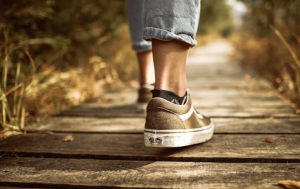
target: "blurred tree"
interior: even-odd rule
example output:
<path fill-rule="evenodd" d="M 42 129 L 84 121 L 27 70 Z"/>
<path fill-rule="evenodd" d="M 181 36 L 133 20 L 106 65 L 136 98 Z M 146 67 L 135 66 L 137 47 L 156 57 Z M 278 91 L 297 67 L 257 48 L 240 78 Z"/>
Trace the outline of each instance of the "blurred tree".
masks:
<path fill-rule="evenodd" d="M 219 0 L 215 1 L 207 0 L 202 0 L 201 3 L 201 11 L 200 22 L 198 30 L 198 33 L 201 34 L 218 33 L 223 35 L 227 35 L 232 31 L 233 27 L 233 21 L 230 8 L 226 2 L 225 0 Z"/>

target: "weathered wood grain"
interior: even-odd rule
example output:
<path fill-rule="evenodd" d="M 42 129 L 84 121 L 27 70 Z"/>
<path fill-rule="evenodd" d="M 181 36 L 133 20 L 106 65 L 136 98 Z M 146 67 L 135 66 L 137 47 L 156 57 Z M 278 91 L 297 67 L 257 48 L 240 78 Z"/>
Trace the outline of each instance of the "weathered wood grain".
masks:
<path fill-rule="evenodd" d="M 249 163 L 245 164 L 237 163 L 212 163 L 190 162 L 163 162 L 141 161 L 89 160 L 40 158 L 3 158 L 0 162 L 0 183 L 10 183 L 11 186 L 20 184 L 41 186 L 55 187 L 64 186 L 64 188 L 75 187 L 83 188 L 84 187 L 91 187 L 95 188 L 102 187 L 159 188 L 276 188 L 277 181 L 284 180 L 297 180 L 300 176 L 300 164 L 267 164 Z"/>
<path fill-rule="evenodd" d="M 26 154 L 31 156 L 33 154 L 39 155 L 40 154 L 46 157 L 60 157 L 97 158 L 120 159 L 149 160 L 165 160 L 188 161 L 196 161 L 249 162 L 260 162 L 264 161 L 277 162 L 300 162 L 300 150 L 299 146 L 300 140 L 300 135 L 215 135 L 209 142 L 184 148 L 148 148 L 144 146 L 143 135 L 139 134 L 73 134 L 74 141 L 70 142 L 62 142 L 62 140 L 67 134 L 27 134 L 14 136 L 8 139 L 4 144 L 0 145 L 0 151 L 12 153 L 19 155 Z M 266 138 L 274 142 L 272 143 L 265 143 Z"/>
<path fill-rule="evenodd" d="M 243 76 L 245 75 L 245 71 L 241 69 L 240 65 L 238 63 L 234 62 L 221 62 L 217 60 L 215 61 L 210 61 L 210 63 L 201 62 L 197 61 L 191 61 L 196 58 L 202 58 L 194 55 L 194 57 L 190 57 L 187 66 L 187 75 L 188 79 L 195 79 L 193 78 L 203 79 L 210 78 L 208 79 L 224 78 L 228 79 L 229 78 L 237 78 L 236 82 L 237 81 L 239 81 L 243 80 Z M 213 54 L 209 54 L 210 56 Z"/>
<path fill-rule="evenodd" d="M 188 88 L 191 90 L 199 89 L 206 90 L 244 90 L 249 91 L 247 90 L 256 91 L 269 91 L 270 89 L 270 87 L 262 85 L 249 85 L 245 84 L 238 85 L 228 84 L 224 86 L 224 85 L 222 86 L 218 85 L 218 82 L 216 82 L 210 85 L 211 84 L 206 84 L 205 82 L 200 84 L 196 82 L 190 83 L 188 83 Z"/>
<path fill-rule="evenodd" d="M 266 83 L 266 82 L 262 80 L 258 80 L 249 82 L 244 81 L 243 78 L 235 77 L 230 78 L 224 77 L 213 76 L 211 77 L 199 78 L 199 76 L 194 78 L 190 78 L 192 77 L 188 75 L 188 86 L 189 88 L 200 87 L 205 88 L 209 88 L 213 87 L 226 89 L 227 88 L 244 88 L 248 89 L 259 88 L 267 89 L 271 87 Z"/>
<path fill-rule="evenodd" d="M 200 105 L 204 107 L 227 107 L 231 106 L 254 107 L 277 107 L 279 108 L 284 107 L 290 107 L 275 96 L 274 96 L 272 92 L 262 91 L 245 90 L 239 89 L 222 89 L 218 88 L 214 89 L 209 89 L 195 88 L 190 90 L 193 101 L 193 103 L 196 107 Z M 104 94 L 99 97 L 99 103 L 91 103 L 89 104 L 100 105 L 104 107 L 119 106 L 125 105 L 128 106 L 132 104 L 136 103 L 137 95 L 137 89 L 131 88 L 120 88 L 122 89 L 112 91 Z M 102 103 L 103 100 L 109 103 Z"/>
<path fill-rule="evenodd" d="M 208 117 L 217 118 L 232 118 L 236 117 L 245 118 L 263 118 L 267 117 L 282 118 L 300 118 L 300 115 L 295 114 L 295 110 L 290 108 L 217 108 L 207 109 L 200 107 L 194 107 L 202 114 L 210 116 Z"/>
<path fill-rule="evenodd" d="M 145 118 L 109 118 L 103 119 L 88 117 L 53 117 L 45 120 L 39 123 L 31 124 L 26 127 L 27 131 L 43 131 L 66 132 L 91 132 L 124 133 L 142 133 L 144 129 Z M 299 122 L 300 124 L 300 119 Z"/>
<path fill-rule="evenodd" d="M 212 89 L 208 89 L 206 88 L 204 89 L 200 87 L 190 88 L 189 90 L 193 98 L 207 98 L 207 99 L 216 97 L 221 98 L 231 98 L 235 99 L 238 97 L 244 98 L 246 97 L 251 98 L 264 97 L 275 97 L 273 92 L 269 89 L 261 90 L 258 91 L 249 89 L 224 89 L 220 88 Z"/>
<path fill-rule="evenodd" d="M 24 187 L 43 188 L 134 188 L 263 188 L 277 188 L 276 183 L 281 180 L 300 180 L 300 116 L 295 114 L 293 109 L 272 94 L 268 83 L 262 80 L 247 76 L 236 62 L 229 63 L 227 55 L 232 51 L 231 46 L 222 40 L 214 44 L 199 49 L 193 48 L 187 69 L 188 82 L 194 105 L 201 113 L 212 117 L 216 126 L 214 137 L 208 142 L 183 148 L 145 148 L 142 134 L 145 114 L 136 114 L 135 104 L 137 97 L 137 89 L 124 86 L 104 94 L 97 99 L 98 103 L 84 103 L 61 114 L 37 124 L 26 127 L 30 130 L 40 131 L 40 133 L 13 136 L 0 144 L 0 188 Z M 74 138 L 73 142 L 61 142 L 71 132 Z M 53 131 L 61 133 L 50 134 L 43 131 Z"/>
<path fill-rule="evenodd" d="M 205 107 L 205 103 L 198 102 L 197 106 L 197 100 L 194 107 L 201 113 L 208 116 L 213 117 L 269 117 L 271 116 L 277 118 L 300 118 L 300 115 L 295 114 L 295 109 L 286 106 L 282 107 L 255 107 L 241 106 L 242 102 L 241 101 L 240 106 L 232 107 L 222 107 L 222 105 L 218 106 L 217 105 L 209 107 Z M 111 117 L 112 118 L 122 117 L 129 118 L 141 118 L 145 117 L 145 114 L 140 114 L 136 113 L 136 104 L 110 104 L 110 105 L 95 103 L 84 103 L 80 105 L 69 110 L 65 111 L 60 114 L 62 116 L 86 116 L 107 118 Z M 227 103 L 230 104 L 230 102 Z"/>
<path fill-rule="evenodd" d="M 295 114 L 295 110 L 283 102 L 278 98 L 264 92 L 263 92 L 256 96 L 255 92 L 249 95 L 245 89 L 242 96 L 235 92 L 236 90 L 219 90 L 215 92 L 212 90 L 202 90 L 197 89 L 195 90 L 191 90 L 191 94 L 193 98 L 193 105 L 202 113 L 214 117 L 265 117 L 270 115 L 274 117 L 300 117 L 300 116 Z M 115 91 L 102 95 L 99 99 L 109 99 L 110 103 L 84 103 L 71 109 L 61 113 L 61 115 L 70 116 L 86 116 L 109 117 L 126 117 L 128 118 L 145 117 L 145 114 L 137 114 L 135 102 L 136 98 L 136 89 L 126 89 L 119 91 Z M 224 95 L 220 93 L 223 91 L 227 91 Z M 214 96 L 210 94 L 219 94 Z"/>
<path fill-rule="evenodd" d="M 209 98 L 211 99 L 203 98 L 194 98 L 192 95 L 192 102 L 194 106 L 212 107 L 216 108 L 220 106 L 243 106 L 244 108 L 251 107 L 263 107 L 267 108 L 269 106 L 282 106 L 286 105 L 285 103 L 277 98 L 273 97 L 265 97 L 267 98 L 262 97 L 244 98 L 240 97 L 224 98 Z"/>
<path fill-rule="evenodd" d="M 106 119 L 86 117 L 53 117 L 45 120 L 39 123 L 33 124 L 26 127 L 27 130 L 32 131 L 43 131 L 66 132 L 76 132 L 83 133 L 87 132 L 104 133 L 143 133 L 144 128 L 145 118 L 106 118 Z M 232 134 L 237 133 L 260 134 L 277 134 L 275 133 L 284 134 L 300 134 L 300 119 L 227 119 L 219 119 L 215 118 L 217 119 L 212 119 L 215 125 L 215 133 L 220 133 L 218 134 L 227 133 Z"/>
<path fill-rule="evenodd" d="M 262 91 L 258 92 L 258 91 L 235 89 L 207 89 L 195 88 L 190 90 L 190 93 L 192 97 L 194 104 L 197 102 L 204 106 L 235 106 L 239 105 L 255 107 L 270 106 L 289 106 L 283 102 L 271 92 Z M 136 102 L 137 96 L 137 89 L 130 88 L 117 90 L 102 95 L 98 98 L 102 99 L 106 99 L 110 103 L 97 103 L 105 106 L 115 106 L 125 104 L 132 104 Z"/>

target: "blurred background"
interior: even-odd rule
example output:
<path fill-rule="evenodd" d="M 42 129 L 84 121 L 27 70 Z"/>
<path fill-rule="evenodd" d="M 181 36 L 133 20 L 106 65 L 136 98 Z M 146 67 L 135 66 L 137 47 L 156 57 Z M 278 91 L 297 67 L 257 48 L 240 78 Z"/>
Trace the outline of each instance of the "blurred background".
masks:
<path fill-rule="evenodd" d="M 1 107 L 1 130 L 8 135 L 24 128 L 27 122 L 37 121 L 85 101 L 99 101 L 97 97 L 105 91 L 116 87 L 122 83 L 131 86 L 137 85 L 138 69 L 135 54 L 131 49 L 130 39 L 126 15 L 125 1 L 121 0 L 112 1 L 106 0 L 97 1 L 85 0 L 67 1 L 55 0 L 26 0 L 10 1 L 0 0 L 0 59 L 1 87 L 0 91 Z M 213 40 L 222 38 L 231 42 L 235 47 L 234 59 L 240 62 L 246 71 L 255 73 L 268 80 L 279 94 L 290 100 L 293 105 L 300 107 L 300 63 L 299 59 L 300 51 L 300 12 L 296 9 L 300 7 L 300 1 L 292 0 L 202 0 L 200 24 L 198 30 L 198 46 L 202 46 Z"/>

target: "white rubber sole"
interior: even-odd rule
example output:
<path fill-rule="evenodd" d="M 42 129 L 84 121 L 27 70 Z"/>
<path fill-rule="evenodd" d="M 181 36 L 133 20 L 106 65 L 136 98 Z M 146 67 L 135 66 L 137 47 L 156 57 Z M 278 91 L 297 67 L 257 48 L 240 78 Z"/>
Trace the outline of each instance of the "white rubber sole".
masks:
<path fill-rule="evenodd" d="M 149 103 L 137 103 L 136 106 L 137 113 L 146 113 L 147 104 Z"/>
<path fill-rule="evenodd" d="M 191 145 L 205 142 L 211 139 L 213 135 L 214 127 L 213 123 L 212 122 L 209 126 L 199 129 L 177 130 L 157 130 L 145 129 L 144 134 L 144 140 L 145 146 L 150 147 L 179 147 Z"/>

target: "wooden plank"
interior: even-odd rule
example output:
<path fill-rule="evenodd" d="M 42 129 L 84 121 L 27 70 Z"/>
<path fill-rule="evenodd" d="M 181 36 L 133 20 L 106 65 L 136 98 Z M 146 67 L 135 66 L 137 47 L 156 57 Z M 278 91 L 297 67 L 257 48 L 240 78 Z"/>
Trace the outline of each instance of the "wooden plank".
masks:
<path fill-rule="evenodd" d="M 200 77 L 190 78 L 189 75 L 187 80 L 188 84 L 188 87 L 205 87 L 203 88 L 214 86 L 219 88 L 223 88 L 225 89 L 229 87 L 229 88 L 238 87 L 236 88 L 242 87 L 249 88 L 247 89 L 256 88 L 266 88 L 264 89 L 270 88 L 269 84 L 262 80 L 257 80 L 248 82 L 239 77 L 230 77 L 232 78 L 224 77 L 220 77 L 213 75 L 215 76 L 202 78 Z"/>
<path fill-rule="evenodd" d="M 222 104 L 217 104 L 217 101 L 213 102 L 209 100 L 205 103 L 203 102 L 206 100 L 197 100 L 197 99 L 192 101 L 195 108 L 204 109 L 240 109 L 241 111 L 254 109 L 257 115 L 258 114 L 265 114 L 267 108 L 271 110 L 268 112 L 274 111 L 274 113 L 278 112 L 278 111 L 282 113 L 284 112 L 291 113 L 289 112 L 296 110 L 288 106 L 284 105 L 280 104 L 282 103 L 277 103 L 277 105 L 268 104 L 270 105 L 270 106 L 258 104 L 255 106 L 249 105 L 245 103 L 244 105 L 242 101 L 238 102 L 239 101 L 233 102 L 223 102 L 223 106 Z M 82 104 L 62 113 L 62 114 L 66 114 L 66 112 L 95 112 L 103 114 L 108 113 L 122 114 L 126 113 L 131 114 L 136 114 L 136 104 L 118 103 L 111 104 L 89 103 L 84 103 Z"/>
<path fill-rule="evenodd" d="M 190 55 L 187 66 L 187 71 L 188 87 L 190 88 L 199 86 L 202 88 L 208 88 L 214 86 L 214 87 L 223 88 L 241 87 L 254 88 L 269 88 L 269 84 L 265 81 L 261 79 L 253 78 L 250 80 L 245 81 L 244 79 L 245 75 L 245 71 L 243 70 L 238 62 L 231 61 L 229 62 L 228 58 L 228 54 L 218 55 L 214 53 L 203 53 L 201 48 L 194 53 L 191 53 L 191 57 Z"/>
<path fill-rule="evenodd" d="M 90 117 L 53 117 L 45 120 L 39 123 L 32 124 L 27 126 L 26 129 L 30 131 L 34 130 L 37 131 L 44 131 L 65 132 L 92 132 L 117 133 L 142 133 L 144 129 L 145 118 L 112 118 L 102 119 Z M 300 124 L 300 119 L 299 122 Z"/>
<path fill-rule="evenodd" d="M 242 106 L 252 107 L 273 106 L 280 106 L 280 107 L 284 106 L 288 107 L 288 105 L 283 102 L 277 97 L 272 94 L 274 93 L 263 91 L 255 91 L 243 89 L 237 90 L 239 89 L 224 89 L 220 88 L 214 89 L 209 89 L 195 88 L 190 90 L 194 104 L 195 105 L 201 105 L 205 107 L 208 106 Z M 102 95 L 98 98 L 100 103 L 92 103 L 100 105 L 99 104 L 105 107 L 112 106 L 117 106 L 135 104 L 137 97 L 137 89 L 131 88 L 120 88 Z M 109 101 L 109 103 L 101 103 L 101 99 L 105 101 Z"/>
<path fill-rule="evenodd" d="M 231 63 L 227 62 L 221 63 L 216 62 L 211 64 L 205 64 L 189 63 L 188 61 L 187 68 L 187 76 L 188 80 L 197 78 L 201 79 L 205 79 L 207 78 L 212 79 L 225 78 L 227 79 L 232 78 L 237 78 L 236 82 L 237 81 L 244 81 L 244 79 L 245 71 L 241 69 L 240 65 L 232 62 Z"/>
<path fill-rule="evenodd" d="M 223 96 L 221 94 L 214 97 L 210 94 L 217 94 L 218 91 L 214 92 L 211 90 L 206 90 L 206 95 L 197 89 L 192 92 L 194 106 L 204 114 L 214 117 L 265 117 L 271 115 L 274 117 L 300 117 L 300 116 L 295 114 L 295 110 L 276 97 L 267 95 L 263 96 L 265 93 L 260 94 L 260 96 L 255 96 L 255 92 L 251 95 L 247 95 L 247 92 L 240 96 L 233 96 L 230 92 Z M 136 93 L 135 89 L 128 89 L 127 92 L 113 91 L 101 96 L 100 99 L 109 99 L 110 103 L 84 103 L 71 109 L 61 113 L 61 115 L 70 116 L 82 116 L 105 117 L 128 117 L 134 118 L 138 117 L 143 118 L 146 114 L 136 114 L 136 104 L 135 106 Z M 212 96 L 211 99 L 207 96 Z M 219 90 L 220 92 L 225 90 Z"/>
<path fill-rule="evenodd" d="M 193 98 L 193 95 L 192 97 L 192 102 L 194 106 L 210 107 L 214 107 L 215 108 L 220 106 L 221 107 L 235 107 L 237 106 L 245 108 L 252 107 L 262 108 L 265 107 L 265 108 L 272 107 L 280 107 L 284 106 L 288 107 L 287 104 L 286 104 L 277 98 L 270 98 L 272 97 L 264 98 L 260 98 L 256 97 L 252 98 L 237 98 L 239 97 L 231 98 L 209 98 L 211 99 L 203 98 Z"/>
<path fill-rule="evenodd" d="M 194 86 L 199 86 L 203 87 L 212 86 L 217 86 L 225 88 L 229 86 L 239 86 L 256 87 L 260 86 L 265 88 L 269 88 L 269 83 L 262 79 L 254 77 L 249 77 L 245 80 L 246 73 L 242 68 L 241 70 L 240 64 L 231 62 L 230 63 L 226 62 L 227 63 L 201 64 L 189 64 L 188 62 L 187 69 L 187 78 L 189 87 Z"/>
<path fill-rule="evenodd" d="M 213 117 L 266 117 L 270 117 L 271 116 L 275 118 L 299 118 L 300 116 L 296 114 L 294 109 L 289 107 L 247 107 L 243 106 L 229 107 L 224 107 L 216 105 L 212 105 L 209 107 L 205 107 L 205 103 L 201 103 L 204 101 L 193 103 L 197 105 L 193 106 L 201 113 L 208 116 Z M 111 118 L 109 117 L 116 118 L 124 117 L 127 118 L 141 118 L 145 117 L 145 114 L 140 114 L 136 113 L 136 104 L 126 104 L 122 103 L 114 104 L 85 103 L 80 105 L 69 110 L 65 111 L 60 114 L 62 116 L 87 116 L 94 117 Z M 229 104 L 232 102 L 228 102 Z"/>
<path fill-rule="evenodd" d="M 232 89 L 228 90 L 216 88 L 215 90 L 211 89 L 203 89 L 195 88 L 190 90 L 192 96 L 193 102 L 198 101 L 204 106 L 233 106 L 239 105 L 259 107 L 263 105 L 269 106 L 271 105 L 275 106 L 282 105 L 288 106 L 283 102 L 277 97 L 272 94 L 274 93 L 263 91 L 260 92 L 248 90 L 242 90 Z M 137 96 L 137 89 L 130 89 L 119 90 L 121 91 L 115 90 L 106 94 L 101 95 L 99 98 L 102 99 L 106 99 L 110 103 L 97 103 L 106 106 L 113 105 L 115 106 L 123 104 L 132 104 L 136 102 Z"/>
<path fill-rule="evenodd" d="M 110 118 L 104 119 L 85 117 L 53 117 L 45 120 L 39 123 L 33 124 L 26 127 L 27 130 L 36 131 L 48 131 L 61 132 L 100 133 L 143 133 L 145 121 L 145 118 Z M 220 134 L 224 133 L 233 134 L 231 133 L 266 134 L 300 134 L 300 119 L 219 119 L 215 118 L 217 119 L 212 119 L 215 125 L 215 132 Z"/>
<path fill-rule="evenodd" d="M 231 98 L 235 99 L 241 97 L 239 98 L 243 98 L 247 97 L 249 98 L 266 97 L 275 97 L 273 93 L 270 89 L 261 90 L 257 91 L 248 89 L 224 89 L 220 88 L 212 89 L 206 89 L 208 88 L 203 89 L 200 87 L 195 88 L 189 89 L 190 92 L 193 98 L 212 98 L 216 97 L 221 98 Z"/>
<path fill-rule="evenodd" d="M 232 118 L 261 118 L 269 117 L 278 118 L 300 118 L 300 115 L 295 114 L 295 110 L 290 108 L 251 108 L 253 107 L 241 109 L 239 108 L 218 108 L 204 109 L 203 107 L 199 107 L 195 106 L 195 107 L 201 114 L 211 116 L 209 117 L 216 118 L 227 118 L 225 117 Z"/>
<path fill-rule="evenodd" d="M 298 119 L 213 119 L 213 121 L 216 127 L 215 128 L 215 133 L 229 133 L 227 134 L 234 133 L 254 134 L 258 134 L 269 133 L 269 134 L 282 133 L 299 134 L 300 130 L 300 120 Z"/>
<path fill-rule="evenodd" d="M 244 84 L 236 85 L 232 84 L 222 85 L 218 84 L 218 82 L 212 83 L 214 84 L 204 83 L 206 82 L 200 83 L 195 82 L 191 82 L 189 83 L 188 84 L 188 88 L 191 90 L 197 89 L 210 90 L 243 90 L 260 91 L 269 91 L 270 89 L 270 87 L 263 85 L 250 85 Z"/>
<path fill-rule="evenodd" d="M 164 162 L 142 161 L 131 161 L 71 159 L 33 158 L 3 158 L 0 162 L 0 184 L 8 183 L 12 186 L 19 185 L 20 183 L 24 186 L 51 187 L 56 187 L 71 188 L 69 187 L 83 188 L 87 187 L 92 188 L 108 187 L 141 188 L 234 188 L 276 188 L 277 181 L 284 180 L 298 180 L 300 176 L 300 164 L 271 164 L 249 163 L 245 164 L 239 163 L 215 163 L 193 162 Z"/>
<path fill-rule="evenodd" d="M 204 114 L 214 117 L 262 117 L 271 116 L 279 118 L 285 118 L 300 117 L 295 114 L 295 110 L 271 94 L 263 91 L 259 92 L 255 92 L 247 90 L 235 90 L 237 89 L 229 90 L 220 89 L 212 90 L 204 90 L 197 88 L 191 90 L 194 106 Z M 142 118 L 146 115 L 136 113 L 135 100 L 136 102 L 137 94 L 136 89 L 132 88 L 124 88 L 124 87 L 107 93 L 99 97 L 99 101 L 109 101 L 109 103 L 85 103 L 61 113 L 61 115 L 70 116 L 87 116 L 108 118 L 111 117 Z"/>
<path fill-rule="evenodd" d="M 144 146 L 143 135 L 139 134 L 73 134 L 74 141 L 70 142 L 62 142 L 62 139 L 68 134 L 27 134 L 23 135 L 13 136 L 5 141 L 0 147 L 0 151 L 4 153 L 8 151 L 8 154 L 20 155 L 52 157 L 65 157 L 88 158 L 123 159 L 145 160 L 190 161 L 208 161 L 231 162 L 300 162 L 300 151 L 299 147 L 300 139 L 300 135 L 216 135 L 208 142 L 183 148 L 148 148 Z M 265 143 L 266 138 L 274 142 L 272 143 Z"/>

